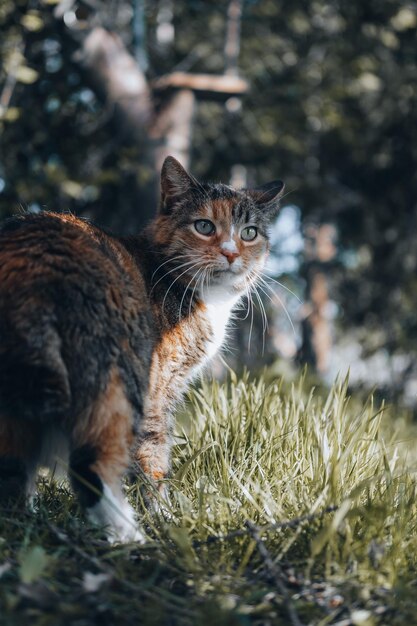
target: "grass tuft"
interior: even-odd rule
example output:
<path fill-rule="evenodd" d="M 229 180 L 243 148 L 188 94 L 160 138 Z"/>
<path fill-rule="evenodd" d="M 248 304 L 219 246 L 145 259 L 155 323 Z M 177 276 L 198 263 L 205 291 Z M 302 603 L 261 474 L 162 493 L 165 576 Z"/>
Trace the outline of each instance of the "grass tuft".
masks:
<path fill-rule="evenodd" d="M 281 381 L 252 380 L 246 375 L 225 384 L 206 382 L 191 394 L 187 409 L 180 418 L 174 448 L 170 503 L 164 503 L 170 518 L 152 517 L 143 507 L 139 486 L 130 488 L 130 498 L 144 518 L 150 541 L 146 546 L 107 546 L 98 532 L 86 526 L 68 489 L 47 479 L 41 480 L 38 512 L 3 511 L 0 516 L 0 624 L 88 624 L 100 621 L 104 624 L 262 624 L 333 624 L 396 625 L 414 623 L 417 552 L 414 426 L 368 401 L 365 405 L 348 397 L 348 380 L 337 382 L 326 397 L 309 389 L 303 378 L 290 387 Z"/>

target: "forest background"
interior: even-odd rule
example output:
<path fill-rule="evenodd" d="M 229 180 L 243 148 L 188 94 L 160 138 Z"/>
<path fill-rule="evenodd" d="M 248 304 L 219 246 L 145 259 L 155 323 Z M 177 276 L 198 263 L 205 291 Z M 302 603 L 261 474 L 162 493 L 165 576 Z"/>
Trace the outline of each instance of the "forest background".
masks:
<path fill-rule="evenodd" d="M 270 327 L 263 329 L 260 313 L 238 323 L 236 349 L 225 359 L 234 369 L 248 365 L 252 370 L 273 363 L 279 372 L 306 362 L 327 382 L 349 367 L 352 386 L 371 388 L 376 385 L 383 396 L 416 407 L 417 391 L 417 318 L 414 311 L 417 294 L 417 58 L 416 51 L 417 3 L 403 0 L 329 1 L 231 0 L 227 2 L 167 0 L 62 0 L 0 1 L 0 217 L 22 210 L 69 210 L 122 233 L 139 231 L 154 213 L 158 203 L 158 170 L 165 155 L 173 154 L 199 178 L 249 186 L 280 178 L 287 182 L 282 211 L 274 228 L 269 275 L 286 287 L 273 283 L 272 302 L 264 296 Z"/>

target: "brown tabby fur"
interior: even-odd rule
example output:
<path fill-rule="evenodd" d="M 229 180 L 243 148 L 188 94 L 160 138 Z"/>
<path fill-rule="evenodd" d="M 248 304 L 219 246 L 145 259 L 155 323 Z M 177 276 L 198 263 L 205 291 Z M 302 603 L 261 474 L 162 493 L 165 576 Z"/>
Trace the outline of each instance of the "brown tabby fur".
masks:
<path fill-rule="evenodd" d="M 254 190 L 236 191 L 224 185 L 200 185 L 170 156 L 163 165 L 161 181 L 162 198 L 158 217 L 138 236 L 120 239 L 75 216 L 45 212 L 38 215 L 26 214 L 8 220 L 0 228 L 0 499 L 8 502 L 33 491 L 37 467 L 41 464 L 67 467 L 72 485 L 94 522 L 109 527 L 110 540 L 142 540 L 135 522 L 133 512 L 122 494 L 122 477 L 126 472 L 137 473 L 139 468 L 154 481 L 163 481 L 168 472 L 174 409 L 190 382 L 221 345 L 230 312 L 265 261 L 268 248 L 267 227 L 276 212 L 277 200 L 283 185 L 279 182 Z M 217 231 L 209 237 L 196 232 L 195 221 L 203 219 L 214 223 Z M 256 226 L 259 236 L 253 241 L 243 241 L 237 232 L 246 225 Z"/>

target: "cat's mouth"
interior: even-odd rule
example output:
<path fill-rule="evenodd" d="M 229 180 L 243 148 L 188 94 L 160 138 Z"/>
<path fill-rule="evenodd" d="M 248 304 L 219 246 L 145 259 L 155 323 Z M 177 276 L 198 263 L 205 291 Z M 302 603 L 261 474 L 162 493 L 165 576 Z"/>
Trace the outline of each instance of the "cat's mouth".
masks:
<path fill-rule="evenodd" d="M 240 274 L 242 273 L 242 269 L 236 267 L 230 266 L 226 268 L 218 268 L 214 270 L 213 275 L 235 275 Z"/>
<path fill-rule="evenodd" d="M 231 266 L 227 268 L 221 268 L 215 269 L 212 273 L 212 281 L 218 283 L 224 282 L 225 283 L 230 283 L 241 277 L 244 272 L 241 268 Z"/>

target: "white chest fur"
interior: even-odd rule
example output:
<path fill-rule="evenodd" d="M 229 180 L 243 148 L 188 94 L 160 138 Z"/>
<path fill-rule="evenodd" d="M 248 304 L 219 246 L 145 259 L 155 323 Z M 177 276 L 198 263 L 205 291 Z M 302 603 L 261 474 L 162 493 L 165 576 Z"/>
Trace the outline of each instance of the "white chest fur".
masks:
<path fill-rule="evenodd" d="M 206 297 L 204 301 L 206 308 L 207 319 L 212 331 L 211 337 L 207 344 L 206 350 L 207 358 L 210 359 L 216 354 L 223 344 L 226 334 L 228 324 L 232 310 L 240 298 L 239 296 L 231 296 L 220 291 L 211 291 Z"/>
<path fill-rule="evenodd" d="M 232 296 L 224 290 L 211 290 L 205 290 L 204 299 L 201 294 L 201 301 L 204 306 L 198 309 L 197 320 L 192 317 L 183 322 L 182 332 L 174 331 L 165 335 L 154 353 L 151 369 L 150 391 L 147 400 L 148 404 L 147 413 L 157 414 L 162 412 L 157 402 L 163 404 L 168 401 L 172 406 L 181 398 L 191 381 L 197 377 L 219 350 L 224 342 L 231 313 L 240 298 L 240 294 Z M 151 408 L 155 404 L 156 408 Z"/>

